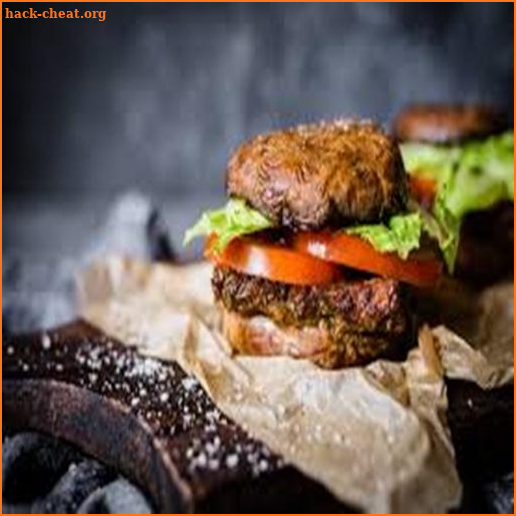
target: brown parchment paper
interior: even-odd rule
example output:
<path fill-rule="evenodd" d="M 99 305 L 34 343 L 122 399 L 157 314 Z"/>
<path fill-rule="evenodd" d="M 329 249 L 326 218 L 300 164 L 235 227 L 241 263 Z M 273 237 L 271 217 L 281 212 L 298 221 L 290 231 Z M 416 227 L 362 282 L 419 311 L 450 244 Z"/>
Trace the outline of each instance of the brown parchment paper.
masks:
<path fill-rule="evenodd" d="M 460 323 L 472 329 L 469 343 L 445 327 L 425 328 L 420 332 L 419 345 L 410 352 L 405 362 L 377 361 L 364 368 L 324 371 L 306 361 L 279 357 L 231 356 L 227 344 L 218 331 L 218 315 L 213 304 L 210 283 L 211 267 L 205 263 L 181 267 L 159 264 L 148 264 L 115 257 L 94 265 L 78 278 L 82 316 L 110 335 L 129 345 L 136 345 L 142 353 L 165 359 L 176 360 L 189 373 L 195 375 L 221 410 L 307 475 L 325 485 L 336 497 L 367 512 L 444 512 L 460 503 L 461 487 L 454 461 L 454 452 L 445 418 L 447 399 L 443 376 L 468 379 L 489 388 L 513 381 L 513 283 L 500 285 L 477 296 Z"/>

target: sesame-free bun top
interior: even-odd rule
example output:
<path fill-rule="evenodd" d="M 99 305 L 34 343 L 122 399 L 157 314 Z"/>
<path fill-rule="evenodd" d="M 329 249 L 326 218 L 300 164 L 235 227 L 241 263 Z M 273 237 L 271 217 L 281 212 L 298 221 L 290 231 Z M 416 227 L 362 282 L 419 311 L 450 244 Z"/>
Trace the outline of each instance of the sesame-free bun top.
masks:
<path fill-rule="evenodd" d="M 241 198 L 278 224 L 301 229 L 315 229 L 355 222 L 376 221 L 404 209 L 407 197 L 407 179 L 397 145 L 375 124 L 365 121 L 336 120 L 331 122 L 305 125 L 260 135 L 242 144 L 231 157 L 227 169 L 227 190 L 229 195 Z"/>
<path fill-rule="evenodd" d="M 437 104 L 416 104 L 403 109 L 396 118 L 393 125 L 394 136 L 400 141 L 412 141 L 432 143 L 453 143 L 478 138 L 486 137 L 499 132 L 507 128 L 505 117 L 495 110 L 481 105 Z"/>

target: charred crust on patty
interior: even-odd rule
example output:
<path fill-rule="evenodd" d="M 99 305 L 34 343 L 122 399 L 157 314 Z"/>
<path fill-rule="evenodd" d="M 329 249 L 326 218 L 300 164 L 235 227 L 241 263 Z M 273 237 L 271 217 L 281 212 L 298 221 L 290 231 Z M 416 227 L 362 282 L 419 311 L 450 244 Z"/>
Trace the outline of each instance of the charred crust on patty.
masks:
<path fill-rule="evenodd" d="M 499 112 L 484 105 L 438 104 L 416 104 L 406 108 L 399 113 L 393 124 L 393 133 L 397 140 L 403 142 L 412 141 L 426 143 L 449 144 L 486 137 L 504 131 L 508 126 L 508 120 Z"/>
<path fill-rule="evenodd" d="M 212 285 L 215 299 L 227 309 L 246 317 L 261 315 L 268 317 L 280 326 L 291 326 L 295 327 L 314 326 L 326 320 L 335 338 L 341 333 L 349 333 L 403 334 L 411 330 L 412 320 L 408 309 L 409 293 L 407 287 L 394 280 L 379 277 L 348 282 L 342 281 L 323 286 L 304 286 L 290 285 L 240 273 L 225 267 L 215 267 L 212 279 Z"/>
<path fill-rule="evenodd" d="M 377 125 L 367 121 L 336 120 L 328 123 L 303 125 L 293 128 L 260 135 L 241 145 L 232 156 L 227 167 L 226 182 L 228 195 L 242 198 L 277 224 L 298 229 L 317 229 L 349 223 L 378 221 L 404 209 L 407 201 L 408 183 L 398 147 Z"/>

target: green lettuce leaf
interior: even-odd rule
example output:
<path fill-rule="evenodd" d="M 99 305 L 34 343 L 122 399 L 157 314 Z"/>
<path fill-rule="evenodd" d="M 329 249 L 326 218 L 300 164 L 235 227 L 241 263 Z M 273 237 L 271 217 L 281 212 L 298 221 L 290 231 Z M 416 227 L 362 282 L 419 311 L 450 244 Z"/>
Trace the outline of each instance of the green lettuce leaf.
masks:
<path fill-rule="evenodd" d="M 503 200 L 514 200 L 514 142 L 513 133 L 506 133 L 503 135 L 489 138 L 481 143 L 474 142 L 464 145 L 461 151 L 460 159 L 449 179 L 449 191 L 444 200 L 451 212 L 460 217 L 474 210 L 486 209 Z"/>
<path fill-rule="evenodd" d="M 273 223 L 259 212 L 248 206 L 243 200 L 237 199 L 230 199 L 224 207 L 219 209 L 204 212 L 196 224 L 186 231 L 184 236 L 183 245 L 187 245 L 195 238 L 201 236 L 207 236 L 213 233 L 217 235 L 217 243 L 215 247 L 215 251 L 221 252 L 233 238 L 263 230 L 272 227 Z"/>
<path fill-rule="evenodd" d="M 448 146 L 414 143 L 402 144 L 401 151 L 406 169 L 411 173 L 437 180 L 438 188 L 431 215 L 421 211 L 426 232 L 437 240 L 450 273 L 453 271 L 457 253 L 462 219 L 467 213 L 488 208 L 503 200 L 514 200 L 514 134 L 512 130 L 500 135 L 493 136 L 481 141 L 474 141 L 460 145 Z"/>
<path fill-rule="evenodd" d="M 452 147 L 420 143 L 405 143 L 400 145 L 400 149 L 405 168 L 411 174 L 421 176 L 439 181 L 444 181 L 448 180 L 455 164 L 460 156 L 460 149 L 457 147 Z"/>
<path fill-rule="evenodd" d="M 411 213 L 409 214 L 392 216 L 387 224 L 373 224 L 357 226 L 345 229 L 347 233 L 358 236 L 366 240 L 379 252 L 388 252 L 397 253 L 402 259 L 406 259 L 411 251 L 418 248 L 423 227 L 421 213 Z"/>
<path fill-rule="evenodd" d="M 448 188 L 445 185 L 438 193 L 432 209 L 432 213 L 427 212 L 420 208 L 419 209 L 422 219 L 424 230 L 428 235 L 437 241 L 447 268 L 449 273 L 453 274 L 457 255 L 460 235 L 461 219 L 457 217 L 448 209 L 444 199 Z"/>
<path fill-rule="evenodd" d="M 420 247 L 421 237 L 424 232 L 437 241 L 449 273 L 453 273 L 457 254 L 460 228 L 460 220 L 450 212 L 438 197 L 434 206 L 434 213 L 430 214 L 417 206 L 412 207 L 415 211 L 411 213 L 391 217 L 387 224 L 377 224 L 356 226 L 345 230 L 349 234 L 356 235 L 366 240 L 379 252 L 390 252 L 395 253 L 403 259 L 407 259 L 410 253 Z"/>
<path fill-rule="evenodd" d="M 448 146 L 414 143 L 402 144 L 401 150 L 405 166 L 409 173 L 421 175 L 435 179 L 441 190 L 446 184 L 446 193 L 442 195 L 440 201 L 451 214 L 459 219 L 469 212 L 486 209 L 503 200 L 514 200 L 514 134 L 512 130 L 500 135 L 493 136 L 481 141 L 475 141 L 460 145 Z"/>

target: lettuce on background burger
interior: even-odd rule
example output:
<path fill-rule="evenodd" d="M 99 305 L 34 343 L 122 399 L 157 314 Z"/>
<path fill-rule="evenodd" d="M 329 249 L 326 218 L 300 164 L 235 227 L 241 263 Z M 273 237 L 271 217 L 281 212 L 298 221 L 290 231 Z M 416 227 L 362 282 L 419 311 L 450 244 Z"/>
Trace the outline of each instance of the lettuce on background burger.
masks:
<path fill-rule="evenodd" d="M 461 228 L 460 245 L 458 251 L 457 274 L 460 278 L 481 284 L 500 278 L 513 271 L 513 213 L 514 191 L 514 131 L 507 128 L 502 117 L 492 110 L 477 106 L 421 105 L 407 108 L 398 115 L 394 125 L 395 136 L 401 143 L 401 150 L 405 166 L 411 177 L 411 188 L 418 200 L 435 214 L 443 205 Z"/>
<path fill-rule="evenodd" d="M 407 178 L 397 144 L 374 124 L 360 121 L 338 120 L 333 122 L 301 126 L 258 136 L 240 146 L 229 161 L 226 177 L 229 199 L 225 207 L 205 212 L 196 224 L 185 233 L 185 244 L 199 236 L 206 236 L 205 254 L 215 265 L 212 283 L 215 299 L 222 312 L 223 332 L 236 352 L 267 355 L 278 354 L 309 358 L 323 367 L 332 368 L 365 363 L 377 357 L 399 355 L 413 336 L 414 311 L 410 290 L 435 287 L 443 274 L 443 261 L 452 272 L 457 248 L 458 226 L 445 204 L 432 212 L 409 200 Z"/>
<path fill-rule="evenodd" d="M 514 135 L 512 129 L 499 135 L 490 136 L 487 139 L 446 146 L 437 146 L 426 143 L 405 143 L 400 147 L 406 168 L 415 175 L 435 181 L 438 187 L 448 186 L 444 200 L 451 213 L 460 219 L 469 213 L 490 208 L 500 202 L 507 201 L 514 202 Z"/>

